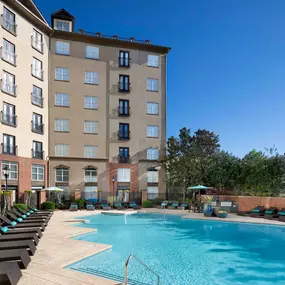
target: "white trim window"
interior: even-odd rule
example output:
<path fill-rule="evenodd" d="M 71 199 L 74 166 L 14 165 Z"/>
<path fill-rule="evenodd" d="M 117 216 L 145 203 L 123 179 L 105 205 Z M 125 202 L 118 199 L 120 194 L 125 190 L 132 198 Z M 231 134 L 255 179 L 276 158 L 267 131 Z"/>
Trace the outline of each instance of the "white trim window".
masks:
<path fill-rule="evenodd" d="M 159 136 L 159 128 L 158 126 L 154 126 L 150 125 L 148 126 L 147 127 L 147 137 L 151 137 L 156 138 Z"/>
<path fill-rule="evenodd" d="M 44 181 L 44 165 L 33 164 L 32 167 L 32 175 L 31 177 L 32 181 Z"/>
<path fill-rule="evenodd" d="M 59 30 L 69 32 L 71 32 L 71 22 L 69 21 L 58 19 L 54 19 L 55 23 L 54 24 L 54 28 L 55 30 Z"/>
<path fill-rule="evenodd" d="M 55 79 L 61 81 L 69 81 L 69 68 L 60 67 L 56 67 L 55 70 Z"/>
<path fill-rule="evenodd" d="M 155 55 L 148 55 L 148 57 L 147 66 L 152 67 L 159 67 L 159 56 Z"/>
<path fill-rule="evenodd" d="M 56 42 L 56 54 L 66 55 L 70 55 L 70 44 L 69 42 L 57 41 Z"/>
<path fill-rule="evenodd" d="M 130 168 L 118 168 L 117 171 L 117 181 L 120 182 L 130 182 L 131 177 L 131 173 Z"/>
<path fill-rule="evenodd" d="M 55 104 L 56 106 L 60 106 L 69 107 L 69 94 L 63 93 L 56 93 L 55 96 Z"/>
<path fill-rule="evenodd" d="M 148 148 L 147 151 L 147 159 L 150 160 L 158 160 L 159 154 L 158 148 Z"/>
<path fill-rule="evenodd" d="M 97 169 L 93 168 L 87 168 L 86 170 L 85 168 L 84 175 L 84 182 L 97 182 Z"/>
<path fill-rule="evenodd" d="M 158 171 L 154 170 L 148 170 L 147 173 L 147 183 L 157 183 L 159 182 L 158 175 Z"/>
<path fill-rule="evenodd" d="M 17 27 L 16 23 L 15 14 L 13 13 L 5 7 L 3 7 L 3 16 L 2 26 L 7 30 L 13 34 L 15 35 L 16 33 L 16 27 Z"/>
<path fill-rule="evenodd" d="M 98 132 L 98 122 L 96 121 L 91 121 L 85 120 L 84 123 L 84 133 L 93 134 L 99 133 Z"/>
<path fill-rule="evenodd" d="M 91 59 L 99 59 L 99 48 L 94 46 L 86 46 L 86 58 Z"/>
<path fill-rule="evenodd" d="M 43 106 L 43 100 L 42 89 L 40 87 L 33 85 L 32 96 L 32 103 L 39 106 Z"/>
<path fill-rule="evenodd" d="M 147 78 L 147 91 L 153 91 L 157 92 L 158 90 L 158 79 Z"/>
<path fill-rule="evenodd" d="M 56 144 L 55 147 L 55 156 L 68 156 L 69 150 L 69 145 L 65 144 Z"/>
<path fill-rule="evenodd" d="M 3 39 L 2 55 L 2 59 L 14 65 L 16 64 L 16 58 L 15 49 L 15 45 L 5 39 Z"/>
<path fill-rule="evenodd" d="M 85 83 L 88 84 L 92 84 L 97 85 L 98 83 L 98 73 L 96 72 L 90 71 L 86 71 L 85 74 Z"/>
<path fill-rule="evenodd" d="M 69 169 L 65 168 L 57 168 L 55 172 L 56 179 L 54 180 L 57 182 L 69 182 Z"/>
<path fill-rule="evenodd" d="M 154 115 L 158 115 L 159 113 L 159 103 L 147 102 L 147 114 Z"/>
<path fill-rule="evenodd" d="M 16 76 L 8 72 L 4 71 L 3 70 L 2 87 L 2 91 L 3 91 L 12 95 L 15 95 L 16 93 L 15 77 Z"/>
<path fill-rule="evenodd" d="M 87 158 L 94 158 L 96 157 L 97 147 L 98 146 L 86 145 L 84 147 L 84 157 Z"/>
<path fill-rule="evenodd" d="M 55 119 L 55 131 L 60 132 L 69 132 L 69 120 L 67 119 Z"/>
<path fill-rule="evenodd" d="M 5 179 L 3 172 L 3 168 L 6 167 L 8 167 L 9 171 L 7 180 L 8 179 L 9 180 L 18 180 L 18 164 L 17 162 L 3 161 L 2 160 L 1 167 L 2 179 Z"/>
<path fill-rule="evenodd" d="M 149 186 L 148 188 L 147 186 L 148 200 L 152 200 L 158 198 L 158 187 L 153 186 Z"/>
<path fill-rule="evenodd" d="M 84 108 L 89 109 L 98 109 L 98 97 L 96 96 L 84 96 Z"/>
<path fill-rule="evenodd" d="M 32 37 L 32 41 L 31 43 L 33 48 L 34 48 L 42 53 L 43 51 L 43 35 L 41 33 L 34 29 L 33 32 Z"/>
<path fill-rule="evenodd" d="M 33 56 L 32 69 L 32 75 L 40 79 L 43 79 L 43 66 L 42 61 L 39 60 L 34 57 Z"/>
<path fill-rule="evenodd" d="M 82 195 L 83 193 L 83 199 L 87 200 L 90 199 L 97 199 L 98 195 L 97 193 L 98 191 L 98 187 L 96 186 L 85 186 Z"/>

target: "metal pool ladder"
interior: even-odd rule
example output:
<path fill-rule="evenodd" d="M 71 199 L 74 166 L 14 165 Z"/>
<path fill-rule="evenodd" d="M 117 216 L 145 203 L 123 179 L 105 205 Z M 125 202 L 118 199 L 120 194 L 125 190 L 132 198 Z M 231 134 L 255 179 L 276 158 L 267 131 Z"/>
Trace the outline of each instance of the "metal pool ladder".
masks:
<path fill-rule="evenodd" d="M 135 259 L 138 262 L 154 275 L 155 275 L 157 279 L 157 283 L 155 284 L 159 285 L 160 283 L 160 279 L 159 275 L 155 272 L 148 266 L 146 264 L 133 254 L 130 254 L 125 263 L 124 270 L 124 281 L 123 285 L 128 285 L 128 266 L 131 259 Z"/>

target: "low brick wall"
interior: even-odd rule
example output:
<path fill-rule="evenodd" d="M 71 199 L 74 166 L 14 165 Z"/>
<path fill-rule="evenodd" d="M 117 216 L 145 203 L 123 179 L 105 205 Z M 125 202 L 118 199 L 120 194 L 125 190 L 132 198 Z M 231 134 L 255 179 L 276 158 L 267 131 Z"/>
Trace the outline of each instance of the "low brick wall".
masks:
<path fill-rule="evenodd" d="M 258 206 L 263 206 L 267 208 L 272 207 L 277 207 L 278 209 L 285 208 L 285 198 L 279 197 L 268 197 L 248 196 L 227 196 L 219 195 L 220 202 L 221 201 L 230 201 L 237 202 L 238 204 L 238 210 L 241 211 L 249 211 L 255 207 Z"/>

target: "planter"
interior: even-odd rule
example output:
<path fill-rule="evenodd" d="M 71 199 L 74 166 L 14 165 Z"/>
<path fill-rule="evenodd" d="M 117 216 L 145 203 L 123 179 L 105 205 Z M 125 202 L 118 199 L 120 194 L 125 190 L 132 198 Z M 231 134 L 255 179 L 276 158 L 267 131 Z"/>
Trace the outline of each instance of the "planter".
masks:
<path fill-rule="evenodd" d="M 204 206 L 203 210 L 204 216 L 208 217 L 212 216 L 213 210 L 212 206 L 208 204 L 204 204 Z"/>
<path fill-rule="evenodd" d="M 229 213 L 217 213 L 217 216 L 220 218 L 226 218 L 228 214 Z"/>

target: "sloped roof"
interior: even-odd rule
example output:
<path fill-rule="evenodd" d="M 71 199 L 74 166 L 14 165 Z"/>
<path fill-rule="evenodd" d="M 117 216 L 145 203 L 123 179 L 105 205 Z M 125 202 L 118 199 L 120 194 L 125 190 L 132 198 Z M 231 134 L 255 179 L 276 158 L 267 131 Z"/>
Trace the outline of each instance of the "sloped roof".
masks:
<path fill-rule="evenodd" d="M 51 17 L 54 18 L 59 18 L 65 20 L 74 20 L 74 16 L 72 15 L 67 11 L 63 8 L 59 10 L 58 10 L 51 14 Z"/>

